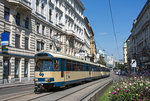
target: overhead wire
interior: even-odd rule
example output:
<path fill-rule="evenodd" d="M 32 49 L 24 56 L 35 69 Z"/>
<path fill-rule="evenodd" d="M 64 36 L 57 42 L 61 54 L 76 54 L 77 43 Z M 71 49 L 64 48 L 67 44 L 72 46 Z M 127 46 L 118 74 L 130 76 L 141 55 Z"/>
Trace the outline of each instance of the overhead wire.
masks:
<path fill-rule="evenodd" d="M 112 11 L 111 4 L 110 0 L 108 0 L 109 2 L 109 6 L 111 18 L 113 30 L 113 33 L 114 35 L 117 48 L 117 52 L 120 59 L 120 57 L 119 51 L 117 38 L 116 34 L 114 21 Z"/>

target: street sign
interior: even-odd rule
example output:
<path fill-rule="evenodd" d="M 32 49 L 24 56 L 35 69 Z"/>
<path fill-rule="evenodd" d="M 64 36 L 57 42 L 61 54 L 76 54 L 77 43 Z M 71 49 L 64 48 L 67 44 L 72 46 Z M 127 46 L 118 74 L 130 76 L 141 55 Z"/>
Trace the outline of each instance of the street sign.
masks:
<path fill-rule="evenodd" d="M 9 44 L 9 32 L 3 32 L 5 33 L 1 33 L 1 46 L 5 46 Z"/>
<path fill-rule="evenodd" d="M 131 67 L 136 67 L 137 65 L 136 60 L 134 59 L 132 59 L 131 63 Z"/>

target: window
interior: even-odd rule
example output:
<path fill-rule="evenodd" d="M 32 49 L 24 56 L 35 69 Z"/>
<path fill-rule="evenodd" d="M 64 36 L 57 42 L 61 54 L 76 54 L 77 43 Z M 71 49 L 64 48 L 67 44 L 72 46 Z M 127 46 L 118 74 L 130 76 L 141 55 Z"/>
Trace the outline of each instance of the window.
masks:
<path fill-rule="evenodd" d="M 50 45 L 50 50 L 52 50 L 52 45 Z"/>
<path fill-rule="evenodd" d="M 87 71 L 90 71 L 90 66 L 91 65 L 87 64 Z"/>
<path fill-rule="evenodd" d="M 19 62 L 20 62 L 18 58 L 15 58 L 15 70 L 14 77 L 17 78 L 19 77 Z"/>
<path fill-rule="evenodd" d="M 41 7 L 41 13 L 44 17 L 44 2 Z"/>
<path fill-rule="evenodd" d="M 46 26 L 42 26 L 42 35 L 44 35 L 45 27 Z"/>
<path fill-rule="evenodd" d="M 20 48 L 20 35 L 16 34 L 15 37 L 15 46 L 16 48 Z"/>
<path fill-rule="evenodd" d="M 61 48 L 59 47 L 57 47 L 57 52 L 61 52 Z"/>
<path fill-rule="evenodd" d="M 59 61 L 58 60 L 54 60 L 54 71 L 59 71 Z"/>
<path fill-rule="evenodd" d="M 37 41 L 37 51 L 40 51 L 40 43 L 41 42 Z"/>
<path fill-rule="evenodd" d="M 25 22 L 25 28 L 27 28 L 28 30 L 29 26 L 29 19 L 30 18 L 26 17 Z"/>
<path fill-rule="evenodd" d="M 56 13 L 56 22 L 57 24 L 58 17 L 58 13 Z"/>
<path fill-rule="evenodd" d="M 52 15 L 52 11 L 53 10 L 49 9 L 49 21 L 51 21 Z"/>
<path fill-rule="evenodd" d="M 29 60 L 25 59 L 24 66 L 24 77 L 27 77 L 28 75 L 28 61 Z"/>
<path fill-rule="evenodd" d="M 9 21 L 10 9 L 6 7 L 4 7 L 4 19 L 7 21 Z"/>
<path fill-rule="evenodd" d="M 50 29 L 50 38 L 52 35 L 52 29 Z"/>
<path fill-rule="evenodd" d="M 41 50 L 44 50 L 44 44 L 45 43 L 41 42 Z"/>
<path fill-rule="evenodd" d="M 72 62 L 72 71 L 76 71 L 78 67 L 77 66 L 77 62 L 73 61 Z"/>
<path fill-rule="evenodd" d="M 36 11 L 39 12 L 39 0 L 36 0 Z"/>
<path fill-rule="evenodd" d="M 48 59 L 49 60 L 39 60 L 36 62 L 35 71 L 53 71 L 54 70 L 53 65 L 53 61 Z"/>
<path fill-rule="evenodd" d="M 16 24 L 19 25 L 20 25 L 20 15 L 21 14 L 17 13 L 16 18 Z"/>
<path fill-rule="evenodd" d="M 39 41 L 37 41 L 37 51 L 44 50 L 44 43 Z"/>
<path fill-rule="evenodd" d="M 40 24 L 38 22 L 37 24 L 37 33 L 39 33 L 39 28 Z"/>
<path fill-rule="evenodd" d="M 28 39 L 29 41 L 28 37 L 25 37 L 25 50 L 28 50 Z"/>
<path fill-rule="evenodd" d="M 68 60 L 67 59 L 66 67 L 66 71 L 71 71 L 72 66 L 72 62 Z"/>

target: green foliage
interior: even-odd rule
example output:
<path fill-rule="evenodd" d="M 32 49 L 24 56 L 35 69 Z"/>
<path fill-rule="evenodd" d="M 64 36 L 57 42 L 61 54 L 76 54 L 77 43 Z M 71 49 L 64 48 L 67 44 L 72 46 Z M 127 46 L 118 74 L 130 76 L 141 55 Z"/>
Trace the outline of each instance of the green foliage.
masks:
<path fill-rule="evenodd" d="M 118 70 L 119 69 L 123 70 L 124 68 L 123 64 L 121 64 L 117 62 L 115 62 L 115 66 Z"/>
<path fill-rule="evenodd" d="M 108 96 L 109 92 L 113 89 L 113 86 L 111 86 L 107 89 L 106 90 L 102 95 L 103 96 L 99 96 L 101 97 L 96 101 L 109 101 L 109 97 Z"/>
<path fill-rule="evenodd" d="M 109 94 L 110 101 L 149 101 L 150 99 L 150 79 L 143 78 L 142 76 L 138 78 L 137 77 L 125 79 L 126 80 L 121 80 L 118 82 L 114 84 L 113 89 Z"/>

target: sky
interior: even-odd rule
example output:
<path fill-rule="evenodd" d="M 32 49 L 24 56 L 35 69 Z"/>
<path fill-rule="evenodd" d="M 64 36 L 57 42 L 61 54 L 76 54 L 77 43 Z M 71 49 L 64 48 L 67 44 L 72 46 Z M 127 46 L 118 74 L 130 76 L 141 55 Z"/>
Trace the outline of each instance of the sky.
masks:
<path fill-rule="evenodd" d="M 136 19 L 140 12 L 144 6 L 147 0 L 110 0 L 111 4 L 113 18 L 115 29 L 118 47 L 118 50 L 116 44 L 115 37 L 113 31 L 113 27 L 112 23 L 110 10 L 109 5 L 109 0 L 81 0 L 85 8 L 84 15 L 85 16 L 87 17 L 93 30 L 94 34 L 94 38 L 96 43 L 96 47 L 99 49 L 104 50 L 104 51 L 107 55 L 115 57 L 117 59 L 123 59 L 123 43 L 128 37 L 131 33 L 132 32 L 130 32 L 132 28 L 133 20 Z"/>

